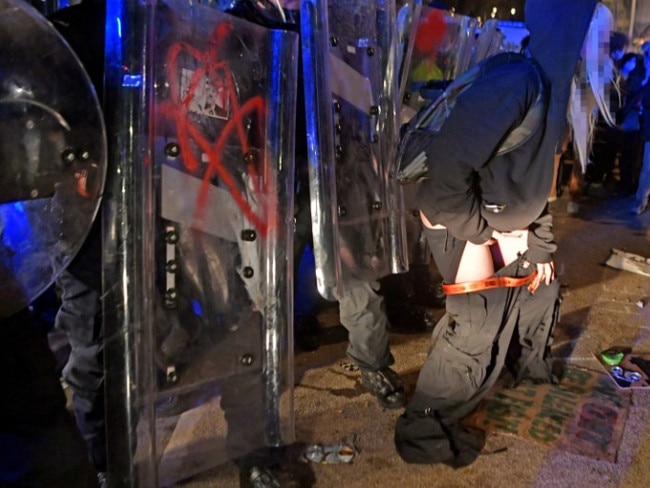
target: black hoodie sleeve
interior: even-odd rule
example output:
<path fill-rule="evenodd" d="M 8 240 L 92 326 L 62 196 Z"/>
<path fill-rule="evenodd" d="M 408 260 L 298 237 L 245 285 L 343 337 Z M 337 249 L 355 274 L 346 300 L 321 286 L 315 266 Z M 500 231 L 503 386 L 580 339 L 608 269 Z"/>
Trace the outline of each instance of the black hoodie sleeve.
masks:
<path fill-rule="evenodd" d="M 553 259 L 553 255 L 557 248 L 557 245 L 554 239 L 552 215 L 546 210 L 529 226 L 528 239 L 528 250 L 526 253 L 526 259 L 532 263 L 550 263 Z"/>

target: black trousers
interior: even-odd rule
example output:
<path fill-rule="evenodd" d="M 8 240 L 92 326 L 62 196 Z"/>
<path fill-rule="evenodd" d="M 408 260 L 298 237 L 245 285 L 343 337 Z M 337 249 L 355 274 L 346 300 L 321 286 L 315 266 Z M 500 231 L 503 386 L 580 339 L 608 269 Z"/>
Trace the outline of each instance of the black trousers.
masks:
<path fill-rule="evenodd" d="M 556 279 L 550 286 L 542 284 L 533 295 L 525 287 L 493 289 L 446 297 L 446 312 L 434 329 L 431 348 L 420 372 L 414 394 L 404 414 L 398 419 L 395 435 L 396 449 L 407 462 L 463 465 L 473 461 L 480 451 L 481 445 L 479 440 L 461 428 L 459 421 L 474 409 L 495 383 L 505 365 L 514 374 L 516 383 L 525 379 L 542 382 L 554 382 L 550 352 L 553 329 L 559 318 L 559 283 Z M 446 282 L 453 282 L 465 243 L 454 238 L 445 230 L 427 230 L 427 235 L 434 259 Z M 522 277 L 531 273 L 533 268 L 524 264 L 525 259 L 521 258 L 496 272 L 500 276 Z"/>
<path fill-rule="evenodd" d="M 101 310 L 100 289 L 91 287 L 68 270 L 64 270 L 59 277 L 58 283 L 62 291 L 62 304 L 56 316 L 55 325 L 56 329 L 67 333 L 71 349 L 69 358 L 63 370 L 63 377 L 70 386 L 73 392 L 72 402 L 77 425 L 87 445 L 88 455 L 98 472 L 107 471 L 106 450 L 106 437 L 104 377 L 104 337 Z"/>

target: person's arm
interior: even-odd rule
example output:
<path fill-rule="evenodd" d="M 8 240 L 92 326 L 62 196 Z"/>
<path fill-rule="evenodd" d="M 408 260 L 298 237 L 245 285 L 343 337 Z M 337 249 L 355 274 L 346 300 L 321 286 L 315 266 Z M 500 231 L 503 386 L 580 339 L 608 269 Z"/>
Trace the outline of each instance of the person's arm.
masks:
<path fill-rule="evenodd" d="M 526 254 L 526 260 L 536 267 L 537 274 L 534 280 L 528 287 L 532 294 L 542 282 L 548 286 L 555 277 L 553 254 L 557 248 L 554 237 L 552 221 L 552 215 L 546 210 L 529 226 L 528 233 L 528 250 Z"/>
<path fill-rule="evenodd" d="M 553 260 L 553 255 L 557 248 L 553 231 L 552 215 L 546 210 L 529 226 L 528 239 L 528 244 L 527 259 L 532 263 L 545 263 Z"/>

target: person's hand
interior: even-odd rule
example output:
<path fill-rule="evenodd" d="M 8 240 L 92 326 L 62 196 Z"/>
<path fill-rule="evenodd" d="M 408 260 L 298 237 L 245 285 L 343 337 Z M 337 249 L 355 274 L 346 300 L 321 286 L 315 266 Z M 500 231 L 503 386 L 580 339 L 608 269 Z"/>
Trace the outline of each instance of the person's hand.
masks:
<path fill-rule="evenodd" d="M 544 282 L 548 287 L 555 277 L 554 266 L 554 262 L 551 262 L 545 263 L 539 263 L 535 264 L 536 268 L 537 274 L 533 280 L 528 286 L 528 291 L 532 294 L 534 294 L 538 287 Z M 531 263 L 526 262 L 523 267 L 527 267 L 531 265 Z"/>

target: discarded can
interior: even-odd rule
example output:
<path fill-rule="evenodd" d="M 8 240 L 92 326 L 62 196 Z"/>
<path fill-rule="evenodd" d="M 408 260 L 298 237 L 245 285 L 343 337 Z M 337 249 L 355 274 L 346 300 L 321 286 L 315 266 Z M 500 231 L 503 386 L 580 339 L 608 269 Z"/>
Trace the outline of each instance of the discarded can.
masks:
<path fill-rule="evenodd" d="M 311 445 L 306 448 L 305 453 L 305 457 L 310 461 L 316 463 L 321 463 L 324 457 L 324 451 L 322 446 L 318 445 Z"/>
<path fill-rule="evenodd" d="M 354 448 L 344 443 L 338 443 L 330 445 L 323 445 L 315 444 L 307 447 L 304 454 L 305 458 L 311 462 L 323 464 L 330 464 L 349 463 L 353 460 L 356 453 Z"/>
<path fill-rule="evenodd" d="M 352 461 L 354 457 L 355 453 L 354 449 L 349 446 L 345 445 L 341 445 L 338 452 L 338 457 L 340 461 L 344 463 L 348 463 Z"/>
<path fill-rule="evenodd" d="M 619 379 L 630 382 L 640 382 L 643 378 L 641 374 L 635 371 L 625 370 L 619 366 L 613 366 L 610 371 L 613 376 Z"/>

